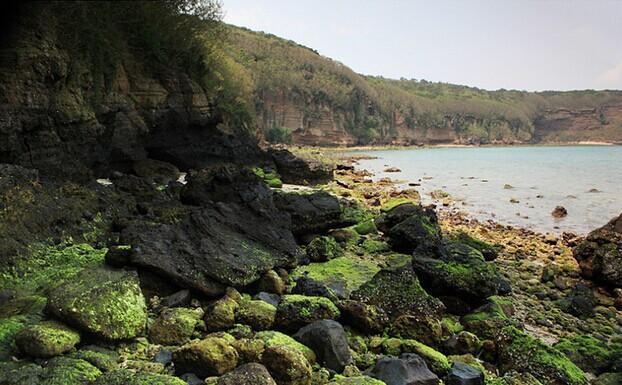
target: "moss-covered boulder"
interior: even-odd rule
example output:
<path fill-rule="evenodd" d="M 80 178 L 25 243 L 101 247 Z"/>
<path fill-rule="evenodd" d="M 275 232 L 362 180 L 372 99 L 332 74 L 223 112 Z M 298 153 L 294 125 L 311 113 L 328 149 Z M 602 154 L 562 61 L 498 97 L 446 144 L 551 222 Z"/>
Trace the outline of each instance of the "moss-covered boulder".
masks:
<path fill-rule="evenodd" d="M 512 326 L 508 326 L 498 333 L 496 340 L 498 351 L 499 368 L 503 372 L 513 371 L 530 373 L 540 381 L 546 384 L 584 385 L 588 383 L 583 371 L 578 367 L 566 356 L 558 350 L 548 345 Z"/>
<path fill-rule="evenodd" d="M 228 372 L 235 368 L 237 364 L 239 356 L 235 349 L 227 339 L 220 337 L 208 337 L 202 340 L 194 340 L 184 345 L 173 353 L 173 360 L 177 373 L 181 374 L 188 373 L 193 373 L 201 377 L 218 376 Z"/>
<path fill-rule="evenodd" d="M 218 379 L 217 385 L 277 385 L 265 366 L 257 363 L 248 363 L 237 368 L 233 371 L 224 375 Z"/>
<path fill-rule="evenodd" d="M 196 325 L 203 315 L 203 311 L 199 309 L 179 308 L 172 308 L 168 309 L 164 309 L 149 328 L 149 337 L 155 344 L 170 345 L 179 345 L 188 342 L 192 336 Z"/>
<path fill-rule="evenodd" d="M 286 284 L 276 271 L 270 270 L 264 273 L 258 282 L 257 286 L 259 291 L 262 292 L 272 293 L 280 295 L 284 293 L 286 289 Z"/>
<path fill-rule="evenodd" d="M 424 318 L 438 318 L 444 312 L 444 305 L 437 299 L 429 295 L 421 286 L 417 277 L 413 271 L 409 256 L 404 255 L 396 259 L 391 266 L 380 271 L 369 281 L 360 286 L 360 288 L 352 293 L 351 299 L 379 307 L 384 310 L 392 321 L 401 315 L 407 314 Z"/>
<path fill-rule="evenodd" d="M 108 373 L 101 376 L 95 381 L 93 385 L 187 385 L 187 383 L 181 379 L 170 375 L 141 372 L 136 372 L 125 369 L 120 369 Z"/>
<path fill-rule="evenodd" d="M 380 218 L 376 221 L 378 228 L 386 230 L 385 233 L 389 243 L 394 250 L 401 253 L 409 254 L 415 251 L 419 254 L 426 255 L 438 255 L 441 245 L 441 232 L 435 212 L 433 210 L 410 204 L 400 205 L 388 212 L 385 216 Z M 400 215 L 393 215 L 393 210 L 397 210 Z"/>
<path fill-rule="evenodd" d="M 235 323 L 235 313 L 239 306 L 239 303 L 228 294 L 209 306 L 208 307 L 205 313 L 204 319 L 206 327 L 209 331 L 217 331 L 226 330 L 232 327 Z"/>
<path fill-rule="evenodd" d="M 493 296 L 488 298 L 487 302 L 469 314 L 461 318 L 461 324 L 469 331 L 475 334 L 479 337 L 489 339 L 494 337 L 503 327 L 516 324 L 510 317 L 514 311 L 511 299 L 498 296 Z"/>
<path fill-rule="evenodd" d="M 443 331 L 441 323 L 439 319 L 426 316 L 427 315 L 417 315 L 403 314 L 396 318 L 392 323 L 390 329 L 391 335 L 399 336 L 405 338 L 415 339 L 432 346 L 439 346 L 443 337 Z"/>
<path fill-rule="evenodd" d="M 235 340 L 232 345 L 238 353 L 239 358 L 239 362 L 243 363 L 256 362 L 260 361 L 260 357 L 265 349 L 266 343 L 262 339 L 254 338 L 241 338 Z"/>
<path fill-rule="evenodd" d="M 270 347 L 284 345 L 300 351 L 311 364 L 316 363 L 316 356 L 313 350 L 301 343 L 297 341 L 293 338 L 287 335 L 277 331 L 264 331 L 256 333 L 255 338 L 264 341 L 266 347 Z"/>
<path fill-rule="evenodd" d="M 351 300 L 341 301 L 339 305 L 344 323 L 345 323 L 355 328 L 364 333 L 371 334 L 381 333 L 387 325 L 389 320 L 384 310 L 375 305 L 368 304 L 358 301 Z"/>
<path fill-rule="evenodd" d="M 336 305 L 327 298 L 319 297 L 312 297 L 293 294 L 295 295 L 284 295 L 277 309 L 276 322 L 278 328 L 288 332 L 294 332 L 302 327 L 322 319 L 335 319 L 340 316 L 340 312 Z"/>
<path fill-rule="evenodd" d="M 51 313 L 70 324 L 85 331 L 106 339 L 115 340 L 131 338 L 143 333 L 147 319 L 147 314 L 145 301 L 140 288 L 137 274 L 133 272 L 100 268 L 83 270 L 72 279 L 52 291 L 48 299 L 47 307 Z"/>
<path fill-rule="evenodd" d="M 365 235 L 377 233 L 377 229 L 375 223 L 373 219 L 366 219 L 353 226 L 353 229 L 360 235 Z"/>
<path fill-rule="evenodd" d="M 510 290 L 509 284 L 501 275 L 493 264 L 486 262 L 481 252 L 466 244 L 453 242 L 444 242 L 444 252 L 439 258 L 416 255 L 413 258 L 413 267 L 417 274 L 423 287 L 435 296 L 456 297 L 465 302 L 472 305 L 478 305 L 489 296 L 500 294 L 507 294 Z"/>
<path fill-rule="evenodd" d="M 464 232 L 458 232 L 450 236 L 450 240 L 451 239 L 456 242 L 465 244 L 477 250 L 482 254 L 486 261 L 491 261 L 497 258 L 502 246 L 490 243 L 478 238 Z"/>
<path fill-rule="evenodd" d="M 248 325 L 257 331 L 270 329 L 274 323 L 277 310 L 275 306 L 261 300 L 247 300 L 242 301 L 236 313 L 236 322 Z"/>
<path fill-rule="evenodd" d="M 443 376 L 447 374 L 451 368 L 451 364 L 446 356 L 442 353 L 429 346 L 422 343 L 416 340 L 411 339 L 389 338 L 382 341 L 382 349 L 386 355 L 400 356 L 403 353 L 414 353 L 423 358 L 429 368 L 436 374 L 440 376 Z"/>
<path fill-rule="evenodd" d="M 8 359 L 18 351 L 15 345 L 15 338 L 20 331 L 29 326 L 40 322 L 43 317 L 43 312 L 46 305 L 46 298 L 41 296 L 29 296 L 13 299 L 0 306 L 0 360 Z"/>
<path fill-rule="evenodd" d="M 267 348 L 262 356 L 262 362 L 279 385 L 310 385 L 311 381 L 312 369 L 310 364 L 302 353 L 296 349 L 283 345 L 279 345 Z"/>
<path fill-rule="evenodd" d="M 101 371 L 89 363 L 83 360 L 76 359 L 65 357 L 55 357 L 47 362 L 42 373 L 42 385 L 89 385 L 101 375 Z"/>
<path fill-rule="evenodd" d="M 605 372 L 613 365 L 615 360 L 622 358 L 622 344 L 616 343 L 609 345 L 606 342 L 587 335 L 577 335 L 566 338 L 563 338 L 553 346 L 566 355 L 573 362 L 583 370 L 598 374 Z"/>
<path fill-rule="evenodd" d="M 443 344 L 446 351 L 450 354 L 458 355 L 467 354 L 476 354 L 480 349 L 482 345 L 481 341 L 476 335 L 467 331 L 462 331 L 452 336 L 447 340 Z"/>
<path fill-rule="evenodd" d="M 343 250 L 334 237 L 328 236 L 318 236 L 309 243 L 306 248 L 306 254 L 311 262 L 324 262 L 339 257 L 343 254 Z"/>
<path fill-rule="evenodd" d="M 69 351 L 80 341 L 80 334 L 74 330 L 65 325 L 55 321 L 47 321 L 27 327 L 20 332 L 16 337 L 16 344 L 21 353 L 32 357 L 43 358 L 47 358 L 59 355 Z"/>
<path fill-rule="evenodd" d="M 99 369 L 103 372 L 106 372 L 114 370 L 118 367 L 119 355 L 116 351 L 93 345 L 89 345 L 81 348 L 69 356 L 72 358 L 80 359 L 90 363 Z"/>
<path fill-rule="evenodd" d="M 299 267 L 293 271 L 292 277 L 297 280 L 298 286 L 298 279 L 303 278 L 314 281 L 335 293 L 338 298 L 347 298 L 354 291 L 358 289 L 362 285 L 372 279 L 380 269 L 376 263 L 367 259 L 349 255 L 335 258 L 323 263 L 312 263 L 308 265 Z M 295 286 L 294 291 L 298 291 Z"/>

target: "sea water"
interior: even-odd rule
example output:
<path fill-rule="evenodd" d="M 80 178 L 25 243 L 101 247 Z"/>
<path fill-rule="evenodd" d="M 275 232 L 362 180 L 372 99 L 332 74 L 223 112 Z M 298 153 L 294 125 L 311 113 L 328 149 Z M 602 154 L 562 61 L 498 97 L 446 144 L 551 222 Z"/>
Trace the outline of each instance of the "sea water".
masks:
<path fill-rule="evenodd" d="M 421 183 L 417 188 L 421 194 L 423 203 L 431 203 L 430 191 L 440 189 L 449 193 L 455 202 L 454 206 L 481 220 L 492 219 L 500 223 L 523 227 L 544 232 L 560 232 L 567 231 L 582 234 L 601 226 L 622 212 L 622 146 L 514 146 L 510 147 L 445 147 L 349 152 L 348 156 L 365 154 L 378 158 L 360 160 L 358 167 L 373 172 L 375 180 L 385 177 L 397 179 L 404 188 L 410 183 Z M 557 205 L 567 208 L 568 215 L 563 218 L 555 218 L 550 214 Z M 402 172 L 383 172 L 388 167 L 398 167 Z"/>

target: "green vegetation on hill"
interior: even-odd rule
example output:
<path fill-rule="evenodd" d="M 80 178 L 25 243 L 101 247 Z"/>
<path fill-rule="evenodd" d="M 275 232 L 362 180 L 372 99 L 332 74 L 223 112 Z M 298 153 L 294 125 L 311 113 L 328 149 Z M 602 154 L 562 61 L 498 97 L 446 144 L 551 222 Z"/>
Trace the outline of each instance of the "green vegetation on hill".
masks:
<path fill-rule="evenodd" d="M 329 129 L 320 122 L 328 116 L 345 135 L 351 135 L 360 144 L 368 143 L 445 141 L 449 139 L 464 142 L 486 143 L 497 142 L 527 142 L 536 140 L 536 122 L 546 111 L 564 108 L 580 110 L 601 108 L 622 103 L 622 92 L 611 91 L 537 92 L 504 90 L 490 91 L 453 84 L 404 79 L 396 80 L 380 77 L 359 75 L 343 64 L 321 55 L 309 48 L 273 35 L 228 25 L 229 55 L 244 68 L 252 83 L 255 124 L 273 139 L 275 129 L 303 130 L 315 126 L 323 130 Z M 302 121 L 302 127 L 288 126 L 283 114 L 277 111 L 293 105 L 297 111 L 296 121 Z M 599 117 L 603 126 L 608 124 L 601 109 Z M 437 132 L 450 131 L 451 136 L 439 137 Z"/>

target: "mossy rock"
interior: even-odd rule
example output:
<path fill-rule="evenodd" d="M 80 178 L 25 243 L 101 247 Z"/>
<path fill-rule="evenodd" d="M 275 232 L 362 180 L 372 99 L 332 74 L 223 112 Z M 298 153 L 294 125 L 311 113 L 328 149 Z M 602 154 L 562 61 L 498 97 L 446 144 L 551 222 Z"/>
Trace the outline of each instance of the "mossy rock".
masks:
<path fill-rule="evenodd" d="M 298 350 L 288 346 L 282 345 L 277 345 L 266 349 L 262 356 L 262 362 L 269 371 L 278 384 L 283 385 L 311 385 L 310 382 L 312 373 L 312 369 L 310 364 L 304 355 Z"/>
<path fill-rule="evenodd" d="M 86 346 L 71 354 L 69 357 L 83 360 L 88 362 L 99 369 L 103 372 L 112 371 L 118 367 L 119 358 L 119 354 L 115 351 L 97 346 Z"/>
<path fill-rule="evenodd" d="M 255 330 L 266 330 L 271 328 L 274 323 L 277 310 L 275 306 L 261 300 L 245 300 L 247 301 L 242 301 L 236 313 L 236 322 L 250 326 Z"/>
<path fill-rule="evenodd" d="M 571 385 L 584 385 L 588 383 L 583 371 L 578 367 L 565 355 L 558 350 L 548 345 L 512 326 L 504 328 L 497 336 L 496 340 L 499 358 L 499 366 L 502 372 L 514 371 L 530 373 L 543 383 L 553 384 L 557 383 Z"/>
<path fill-rule="evenodd" d="M 406 204 L 413 204 L 417 205 L 418 203 L 419 202 L 412 200 L 414 199 L 406 198 L 394 198 L 396 199 L 391 199 L 387 201 L 381 206 L 380 211 L 384 213 L 388 212 L 399 206 Z"/>
<path fill-rule="evenodd" d="M 312 297 L 301 295 L 291 294 L 293 295 L 284 295 L 281 300 L 277 309 L 276 320 L 276 324 L 282 329 L 289 332 L 295 332 L 302 327 L 317 321 L 325 319 L 336 319 L 340 317 L 340 312 L 336 305 L 327 298 L 319 297 Z"/>
<path fill-rule="evenodd" d="M 328 385 L 387 385 L 382 381 L 371 377 L 365 376 L 356 376 L 354 377 L 343 377 L 337 378 L 327 384 Z"/>
<path fill-rule="evenodd" d="M 239 357 L 239 362 L 243 363 L 256 362 L 260 361 L 261 356 L 265 349 L 266 343 L 262 339 L 256 338 L 241 338 L 235 340 L 232 345 L 238 353 Z"/>
<path fill-rule="evenodd" d="M 42 385 L 89 385 L 101 375 L 101 371 L 86 361 L 82 360 L 65 357 L 56 357 L 47 362 L 44 368 Z"/>
<path fill-rule="evenodd" d="M 276 331 L 263 331 L 256 333 L 255 338 L 259 339 L 264 341 L 266 347 L 270 347 L 274 346 L 283 345 L 299 350 L 307 359 L 311 364 L 316 363 L 316 356 L 313 350 L 289 336 L 280 332 Z"/>
<path fill-rule="evenodd" d="M 513 371 L 506 373 L 501 377 L 486 376 L 486 385 L 545 385 L 529 373 L 520 373 Z"/>
<path fill-rule="evenodd" d="M 204 320 L 207 328 L 210 331 L 217 331 L 229 329 L 235 324 L 235 313 L 239 307 L 239 303 L 235 299 L 228 295 L 226 295 L 209 306 L 205 314 Z"/>
<path fill-rule="evenodd" d="M 622 384 L 622 373 L 604 373 L 592 382 L 593 385 L 617 385 Z"/>
<path fill-rule="evenodd" d="M 137 273 L 104 268 L 85 269 L 72 279 L 52 291 L 49 297 L 47 308 L 56 316 L 70 324 L 85 331 L 109 340 L 116 340 L 133 338 L 144 331 L 147 319 L 146 303 L 139 286 Z"/>
<path fill-rule="evenodd" d="M 390 251 L 390 246 L 386 242 L 373 239 L 365 239 L 360 246 L 363 251 L 367 254 L 375 254 L 382 253 Z"/>
<path fill-rule="evenodd" d="M 496 268 L 494 264 L 486 262 L 481 252 L 465 244 L 453 242 L 444 242 L 444 253 L 440 258 L 421 256 L 414 256 L 413 261 L 413 266 L 423 286 L 433 294 L 439 296 L 457 297 L 469 304 L 479 305 L 485 299 L 490 296 L 509 292 L 509 285 Z"/>
<path fill-rule="evenodd" d="M 334 292 L 338 297 L 345 298 L 349 296 L 352 292 L 360 288 L 360 286 L 371 280 L 380 269 L 375 262 L 353 256 L 342 256 L 323 263 L 314 263 L 296 268 L 291 275 L 293 279 L 304 276 L 320 283 Z"/>
<path fill-rule="evenodd" d="M 360 235 L 364 235 L 373 234 L 377 233 L 377 229 L 373 219 L 370 219 L 363 221 L 353 226 L 353 229 Z"/>
<path fill-rule="evenodd" d="M 27 362 L 0 361 L 0 384 L 5 385 L 40 385 L 43 377 L 44 368 L 36 364 Z"/>
<path fill-rule="evenodd" d="M 125 369 L 120 369 L 105 374 L 101 376 L 95 381 L 93 385 L 187 385 L 186 382 L 179 378 L 168 375 L 142 372 L 136 372 Z"/>
<path fill-rule="evenodd" d="M 386 354 L 397 356 L 403 353 L 413 353 L 417 354 L 423 358 L 430 369 L 436 374 L 442 377 L 450 371 L 451 365 L 447 357 L 442 353 L 431 347 L 413 339 L 407 339 L 389 338 L 383 342 L 383 349 Z"/>
<path fill-rule="evenodd" d="M 65 325 L 55 321 L 47 321 L 27 327 L 21 331 L 16 337 L 15 343 L 21 352 L 26 355 L 39 358 L 47 358 L 57 356 L 69 351 L 80 341 L 80 334 L 74 330 Z"/>
<path fill-rule="evenodd" d="M 171 308 L 169 309 L 164 309 L 149 328 L 149 336 L 152 341 L 157 344 L 168 345 L 180 345 L 189 341 L 193 334 L 195 327 L 204 313 L 199 309 L 179 308 Z"/>
<path fill-rule="evenodd" d="M 487 261 L 490 261 L 496 259 L 501 248 L 501 245 L 494 245 L 490 243 L 474 237 L 464 232 L 460 232 L 455 234 L 452 234 L 450 238 L 456 242 L 462 243 L 467 245 L 479 251 Z"/>
<path fill-rule="evenodd" d="M 510 318 L 513 312 L 513 307 L 510 299 L 498 296 L 493 296 L 488 298 L 486 303 L 471 313 L 461 318 L 460 322 L 468 331 L 472 332 L 481 338 L 488 339 L 494 338 L 497 332 L 506 326 L 514 325 L 516 322 Z"/>
<path fill-rule="evenodd" d="M 29 326 L 38 323 L 43 317 L 43 312 L 47 301 L 45 297 L 35 295 L 35 296 L 22 297 L 14 299 L 0 306 L 0 360 L 7 359 L 16 352 L 15 339 L 19 332 Z"/>
<path fill-rule="evenodd" d="M 332 236 L 317 236 L 306 246 L 306 254 L 310 261 L 315 262 L 324 262 L 339 257 L 343 255 L 343 250 Z"/>
<path fill-rule="evenodd" d="M 610 346 L 605 342 L 590 336 L 584 335 L 580 335 L 562 339 L 553 346 L 566 355 L 578 366 L 582 369 L 597 374 L 606 372 L 616 358 L 622 355 L 622 345 L 618 344 Z"/>
<path fill-rule="evenodd" d="M 389 331 L 391 335 L 399 336 L 403 338 L 415 339 L 432 346 L 439 346 L 443 337 L 443 330 L 439 319 L 423 315 L 417 315 L 403 314 L 396 318 L 392 323 Z"/>
<path fill-rule="evenodd" d="M 193 373 L 200 377 L 217 376 L 221 375 L 235 368 L 237 364 L 239 356 L 235 349 L 227 339 L 219 337 L 208 337 L 202 340 L 194 340 L 184 345 L 173 353 L 173 360 L 177 374 Z"/>
<path fill-rule="evenodd" d="M 402 258 L 397 258 L 394 265 L 378 272 L 375 276 L 351 294 L 351 299 L 379 307 L 385 311 L 392 321 L 401 315 L 408 314 L 424 317 L 440 318 L 444 310 L 443 304 L 437 299 L 429 295 L 421 286 L 417 277 L 412 269 L 409 255 Z"/>
<path fill-rule="evenodd" d="M 271 376 L 267 369 L 263 365 L 256 363 L 248 363 L 237 368 L 233 371 L 226 374 L 218 379 L 217 385 L 278 385 Z"/>

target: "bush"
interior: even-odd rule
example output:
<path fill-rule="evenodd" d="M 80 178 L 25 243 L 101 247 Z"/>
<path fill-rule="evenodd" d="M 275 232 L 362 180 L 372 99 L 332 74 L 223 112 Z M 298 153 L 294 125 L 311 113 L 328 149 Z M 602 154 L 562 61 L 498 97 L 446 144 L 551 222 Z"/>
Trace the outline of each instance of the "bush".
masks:
<path fill-rule="evenodd" d="M 266 133 L 266 139 L 271 143 L 276 144 L 274 143 L 291 144 L 292 142 L 292 133 L 290 129 L 283 127 L 278 127 L 276 126 L 269 129 Z"/>

